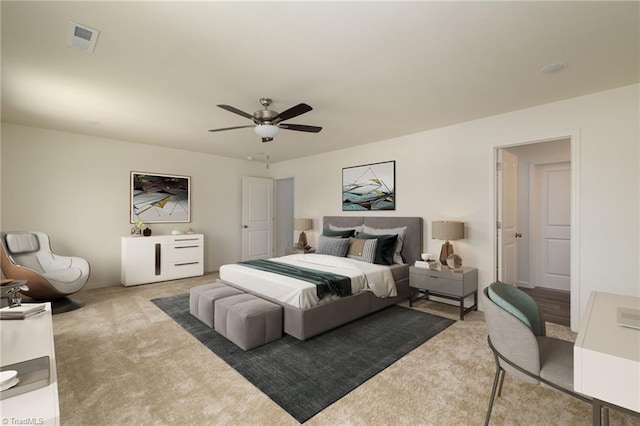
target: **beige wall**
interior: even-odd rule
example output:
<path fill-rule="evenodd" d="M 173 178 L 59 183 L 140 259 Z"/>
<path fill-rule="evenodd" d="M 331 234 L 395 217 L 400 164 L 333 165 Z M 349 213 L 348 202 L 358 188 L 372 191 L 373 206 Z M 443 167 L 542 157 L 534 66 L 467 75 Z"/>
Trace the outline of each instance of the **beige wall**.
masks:
<path fill-rule="evenodd" d="M 120 237 L 130 233 L 129 212 L 130 171 L 141 171 L 191 176 L 191 224 L 150 224 L 153 233 L 168 234 L 173 228 L 188 226 L 205 235 L 205 271 L 216 271 L 221 264 L 237 261 L 241 255 L 241 179 L 243 175 L 264 177 L 268 174 L 264 164 L 177 150 L 3 123 L 1 152 L 2 200 L 1 221 L 3 230 L 42 230 L 50 235 L 54 253 L 85 256 L 91 264 L 92 272 L 88 287 L 120 285 Z"/>
<path fill-rule="evenodd" d="M 466 265 L 478 266 L 481 289 L 494 280 L 494 147 L 575 134 L 577 147 L 577 252 L 579 267 L 572 273 L 577 281 L 576 301 L 581 314 L 592 290 L 640 295 L 640 258 L 639 239 L 640 215 L 639 84 L 595 94 L 330 153 L 271 165 L 271 177 L 278 179 L 294 177 L 295 216 L 319 219 L 324 215 L 341 214 L 341 172 L 343 167 L 389 160 L 396 160 L 397 210 L 386 215 L 420 216 L 425 219 L 425 250 L 438 254 L 441 242 L 430 238 L 431 220 L 456 219 L 466 222 L 467 238 L 452 243 Z M 82 254 L 91 262 L 93 270 L 90 286 L 118 285 L 119 281 L 120 236 L 129 233 L 129 174 L 131 170 L 192 175 L 192 228 L 206 235 L 206 271 L 217 270 L 220 264 L 240 260 L 241 175 L 266 176 L 265 165 L 207 155 L 2 123 L 1 216 L 2 229 L 41 229 L 51 234 L 55 250 L 65 254 Z M 154 232 L 167 234 L 175 225 L 155 226 Z M 321 227 L 320 220 L 315 220 L 316 230 L 308 234 L 313 244 Z"/>
<path fill-rule="evenodd" d="M 396 160 L 397 210 L 385 215 L 420 216 L 425 219 L 424 250 L 438 254 L 442 242 L 430 238 L 430 222 L 434 220 L 463 220 L 466 224 L 467 238 L 452 243 L 466 265 L 479 267 L 480 288 L 494 281 L 494 148 L 500 146 L 557 137 L 573 133 L 577 134 L 577 200 L 579 205 L 577 242 L 578 270 L 571 273 L 577 280 L 577 312 L 582 313 L 592 290 L 640 296 L 639 263 L 639 120 L 639 85 L 634 85 L 599 93 L 371 144 L 273 165 L 274 178 L 295 177 L 295 215 L 319 219 L 324 215 L 341 215 L 341 168 L 349 166 L 391 160 Z M 309 235 L 315 239 L 321 229 L 320 221 L 316 220 L 316 230 Z"/>

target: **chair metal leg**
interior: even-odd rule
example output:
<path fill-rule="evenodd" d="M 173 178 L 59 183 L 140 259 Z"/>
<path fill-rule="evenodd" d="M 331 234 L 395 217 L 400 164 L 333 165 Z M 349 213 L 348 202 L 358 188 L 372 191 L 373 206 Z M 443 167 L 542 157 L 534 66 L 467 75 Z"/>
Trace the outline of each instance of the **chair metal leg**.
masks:
<path fill-rule="evenodd" d="M 501 369 L 501 376 L 498 391 L 498 398 L 499 396 L 500 398 L 503 385 L 504 380 L 506 373 L 504 369 Z"/>
<path fill-rule="evenodd" d="M 498 386 L 498 382 L 500 382 L 500 388 L 502 383 L 501 377 L 504 378 L 504 370 L 500 367 L 498 363 L 496 363 L 496 372 L 493 383 L 491 396 L 490 399 L 485 421 L 485 426 L 488 426 L 489 424 L 492 409 L 496 394 L 496 390 Z"/>

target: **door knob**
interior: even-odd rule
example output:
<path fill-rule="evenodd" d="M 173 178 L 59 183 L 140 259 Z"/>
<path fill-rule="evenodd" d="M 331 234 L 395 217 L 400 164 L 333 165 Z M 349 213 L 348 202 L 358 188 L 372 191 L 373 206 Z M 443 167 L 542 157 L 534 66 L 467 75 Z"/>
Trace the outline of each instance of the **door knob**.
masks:
<path fill-rule="evenodd" d="M 243 228 L 246 229 L 248 228 L 248 225 L 243 225 Z"/>
<path fill-rule="evenodd" d="M 515 236 L 517 238 L 521 238 L 522 236 L 522 234 L 520 233 L 516 233 Z"/>

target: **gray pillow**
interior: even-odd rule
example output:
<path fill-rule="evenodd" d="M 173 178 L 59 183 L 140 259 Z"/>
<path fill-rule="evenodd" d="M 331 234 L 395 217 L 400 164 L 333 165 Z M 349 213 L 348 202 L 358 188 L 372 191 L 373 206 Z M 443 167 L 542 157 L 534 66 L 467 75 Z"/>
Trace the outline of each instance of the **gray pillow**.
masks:
<path fill-rule="evenodd" d="M 317 245 L 316 250 L 316 254 L 322 254 L 335 256 L 340 257 L 345 257 L 349 246 L 349 238 L 339 238 L 323 236 L 320 236 Z"/>

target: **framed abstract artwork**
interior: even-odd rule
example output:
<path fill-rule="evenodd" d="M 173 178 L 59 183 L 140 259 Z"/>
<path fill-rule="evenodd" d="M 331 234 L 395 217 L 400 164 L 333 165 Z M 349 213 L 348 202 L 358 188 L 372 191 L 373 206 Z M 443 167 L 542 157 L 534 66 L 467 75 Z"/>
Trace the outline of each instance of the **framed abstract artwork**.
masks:
<path fill-rule="evenodd" d="M 130 218 L 131 224 L 140 221 L 147 223 L 190 222 L 190 176 L 183 176 L 137 172 L 131 172 L 130 209 Z"/>
<path fill-rule="evenodd" d="M 379 210 L 396 210 L 395 187 L 395 161 L 382 162 L 364 165 L 343 168 L 342 175 L 342 211 L 348 211 Z"/>

